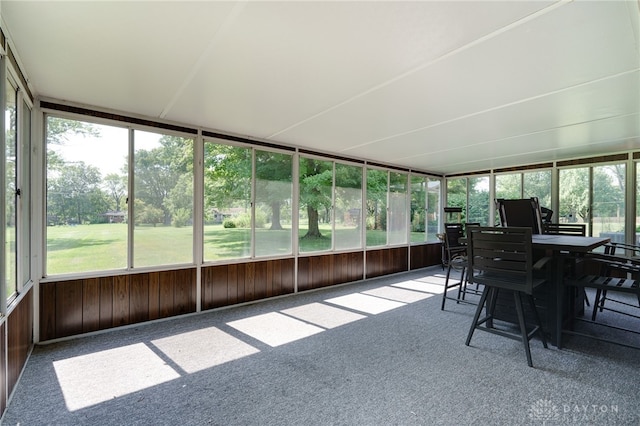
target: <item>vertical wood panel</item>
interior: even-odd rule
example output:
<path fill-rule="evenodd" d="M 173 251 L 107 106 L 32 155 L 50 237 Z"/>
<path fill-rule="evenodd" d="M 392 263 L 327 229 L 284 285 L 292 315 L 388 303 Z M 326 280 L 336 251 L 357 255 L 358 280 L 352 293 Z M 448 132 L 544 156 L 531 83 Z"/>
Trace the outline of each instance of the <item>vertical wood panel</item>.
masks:
<path fill-rule="evenodd" d="M 159 318 L 165 318 L 173 315 L 174 309 L 174 284 L 172 281 L 173 276 L 162 271 L 159 276 Z"/>
<path fill-rule="evenodd" d="M 114 277 L 105 277 L 99 279 L 100 305 L 100 329 L 106 329 L 112 327 L 113 321 L 113 294 L 114 290 L 113 285 L 113 281 Z"/>
<path fill-rule="evenodd" d="M 227 273 L 227 291 L 228 289 L 227 298 L 227 303 L 232 304 L 238 303 L 239 299 L 238 268 L 239 267 L 235 264 L 228 266 Z"/>
<path fill-rule="evenodd" d="M 282 261 L 281 274 L 280 274 L 282 282 L 282 294 L 294 293 L 295 279 L 295 259 L 286 259 Z"/>
<path fill-rule="evenodd" d="M 276 260 L 271 262 L 271 288 L 274 295 L 281 295 L 285 293 L 283 288 L 282 267 L 284 260 Z"/>
<path fill-rule="evenodd" d="M 267 297 L 266 272 L 266 262 L 253 262 L 254 268 L 254 295 L 255 299 L 262 299 Z"/>
<path fill-rule="evenodd" d="M 159 272 L 152 272 L 148 274 L 148 292 L 149 296 L 148 305 L 148 314 L 149 320 L 152 320 L 160 318 L 160 300 L 159 296 L 160 292 L 159 276 Z"/>
<path fill-rule="evenodd" d="M 130 276 L 130 293 L 129 318 L 131 323 L 143 322 L 149 320 L 149 274 L 136 274 Z"/>
<path fill-rule="evenodd" d="M 310 261 L 309 257 L 302 257 L 298 259 L 298 291 L 304 291 L 308 290 L 312 288 L 310 282 Z"/>
<path fill-rule="evenodd" d="M 82 306 L 83 310 L 83 332 L 88 332 L 95 331 L 100 329 L 100 293 L 99 278 L 91 278 L 83 280 L 83 302 Z"/>
<path fill-rule="evenodd" d="M 218 307 L 223 306 L 226 304 L 228 297 L 228 266 L 224 265 L 215 267 L 214 274 L 212 278 L 212 307 Z"/>
<path fill-rule="evenodd" d="M 129 276 L 115 276 L 113 279 L 113 317 L 112 326 L 119 326 L 129 324 L 130 299 L 129 296 Z"/>
<path fill-rule="evenodd" d="M 265 266 L 265 287 L 266 287 L 265 291 L 266 297 L 272 297 L 275 295 L 274 290 L 273 276 L 274 272 L 274 264 L 278 261 L 268 261 L 264 262 Z"/>
<path fill-rule="evenodd" d="M 245 292 L 245 301 L 251 301 L 255 300 L 255 264 L 251 262 L 245 264 L 243 269 L 245 274 L 244 278 Z"/>
<path fill-rule="evenodd" d="M 39 308 L 40 318 L 40 340 L 44 341 L 52 339 L 56 337 L 56 290 L 56 283 L 44 283 L 40 285 L 40 304 Z"/>
<path fill-rule="evenodd" d="M 202 309 L 205 310 L 211 309 L 214 306 L 212 301 L 213 297 L 212 291 L 213 287 L 213 277 L 214 267 L 203 267 L 201 273 L 201 301 Z"/>
<path fill-rule="evenodd" d="M 6 401 L 9 395 L 5 386 L 7 375 L 7 371 L 4 362 L 0 362 L 0 415 L 2 415 L 7 407 Z M 6 358 L 7 354 L 5 343 L 6 327 L 6 323 L 0 323 L 0 359 L 4 360 Z"/>
<path fill-rule="evenodd" d="M 177 271 L 171 271 L 171 273 L 174 277 L 174 300 L 175 306 L 174 315 L 184 314 L 192 312 L 191 307 L 191 289 L 190 287 L 191 283 L 190 270 L 181 270 Z"/>
<path fill-rule="evenodd" d="M 82 280 L 73 280 L 60 282 L 55 285 L 56 294 L 56 337 L 61 337 L 79 334 L 82 332 Z"/>
<path fill-rule="evenodd" d="M 2 382 L 0 396 L 4 404 L 5 399 L 2 395 L 6 396 L 11 394 L 18 380 L 24 366 L 27 360 L 30 348 L 33 342 L 33 290 L 30 290 L 9 315 L 6 322 L 6 331 L 3 323 L 0 359 L 4 360 L 6 355 L 7 363 L 7 370 L 4 370 L 4 362 L 2 362 L 2 372 L 0 376 L 7 377 L 7 388 L 5 394 L 4 379 Z M 5 350 L 4 335 L 5 331 L 7 335 L 7 346 Z"/>

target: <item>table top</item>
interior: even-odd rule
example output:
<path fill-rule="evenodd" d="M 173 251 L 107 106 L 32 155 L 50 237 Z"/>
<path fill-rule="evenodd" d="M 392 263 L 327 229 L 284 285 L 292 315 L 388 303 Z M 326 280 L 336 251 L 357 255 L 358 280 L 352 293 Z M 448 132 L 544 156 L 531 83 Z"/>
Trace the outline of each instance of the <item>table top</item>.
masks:
<path fill-rule="evenodd" d="M 532 245 L 537 248 L 566 251 L 579 252 L 588 252 L 609 242 L 611 238 L 601 237 L 593 237 L 566 235 L 538 234 L 534 234 L 532 237 Z"/>

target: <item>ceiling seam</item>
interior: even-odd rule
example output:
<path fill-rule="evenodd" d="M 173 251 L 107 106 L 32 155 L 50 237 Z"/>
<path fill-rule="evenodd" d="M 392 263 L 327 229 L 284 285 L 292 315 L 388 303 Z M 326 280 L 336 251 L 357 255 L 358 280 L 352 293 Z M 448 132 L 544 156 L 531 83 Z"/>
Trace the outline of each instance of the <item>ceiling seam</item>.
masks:
<path fill-rule="evenodd" d="M 159 118 L 165 118 L 180 97 L 195 77 L 214 48 L 220 37 L 230 26 L 245 7 L 247 0 L 240 0 L 235 3 L 233 8 L 215 33 L 212 37 L 209 43 L 197 60 L 172 98 L 167 104 L 160 114 Z"/>
<path fill-rule="evenodd" d="M 583 124 L 599 122 L 621 118 L 636 116 L 640 115 L 640 112 L 636 113 L 616 115 L 614 116 L 602 118 L 595 120 L 591 120 L 568 124 L 544 129 L 501 138 L 484 141 L 464 146 L 464 148 L 473 147 L 499 142 L 505 141 L 519 137 L 536 135 L 551 131 L 562 129 Z M 444 149 L 435 151 L 431 150 L 427 153 L 401 157 L 390 160 L 391 161 L 400 161 L 406 159 L 410 159 L 418 157 L 430 155 L 463 149 L 461 146 L 456 148 Z M 543 152 L 546 150 L 535 151 L 538 152 Z"/>
<path fill-rule="evenodd" d="M 528 15 L 498 29 L 490 33 L 480 37 L 464 45 L 454 49 L 432 60 L 415 67 L 396 76 L 382 83 L 376 85 L 345 100 L 338 103 L 324 110 L 312 115 L 268 136 L 267 140 L 277 136 L 336 109 L 367 95 L 392 84 L 448 58 L 473 47 L 533 20 L 573 1 L 574 0 L 561 0 L 553 4 Z"/>
<path fill-rule="evenodd" d="M 592 84 L 623 76 L 629 74 L 640 72 L 640 67 L 630 70 L 574 85 L 522 99 L 483 110 L 460 116 L 436 123 L 385 137 L 373 140 L 357 145 L 352 146 L 340 152 L 343 152 L 364 147 L 365 146 L 422 131 L 476 116 L 538 99 L 567 91 Z"/>

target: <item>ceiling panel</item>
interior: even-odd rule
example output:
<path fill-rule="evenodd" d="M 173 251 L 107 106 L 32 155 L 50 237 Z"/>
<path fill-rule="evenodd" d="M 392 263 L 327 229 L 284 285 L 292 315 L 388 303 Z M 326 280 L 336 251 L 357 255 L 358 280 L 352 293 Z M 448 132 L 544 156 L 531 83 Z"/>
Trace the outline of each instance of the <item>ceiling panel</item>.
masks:
<path fill-rule="evenodd" d="M 370 90 L 495 30 L 542 8 L 547 3 L 529 2 L 516 3 L 501 7 L 496 3 L 376 2 L 287 2 L 281 3 L 259 2 L 247 5 L 239 18 L 223 36 L 225 42 L 219 44 L 171 111 L 170 118 L 177 120 L 195 119 L 196 123 L 230 131 L 285 141 L 277 133 L 290 126 L 332 108 L 336 105 Z M 307 145 L 307 135 L 297 135 L 294 140 L 286 138 L 288 142 Z"/>
<path fill-rule="evenodd" d="M 640 148 L 640 4 L 636 1 L 417 1 L 300 2 L 250 1 L 0 1 L 1 24 L 37 97 L 103 108 L 317 150 L 439 173 L 460 173 Z"/>
<path fill-rule="evenodd" d="M 304 139 L 310 145 L 325 142 L 327 149 L 349 150 L 352 146 L 363 147 L 374 141 L 388 138 L 494 109 L 509 107 L 523 101 L 610 76 L 618 71 L 638 69 L 638 58 L 634 51 L 636 47 L 632 38 L 623 39 L 619 23 L 624 17 L 625 5 L 612 11 L 602 25 L 605 32 L 618 33 L 617 39 L 626 41 L 615 46 L 600 41 L 599 31 L 593 31 L 593 25 L 604 13 L 597 3 L 567 4 L 536 19 L 504 32 L 469 49 L 465 49 L 386 86 L 337 107 L 278 136 L 288 142 Z M 571 30 L 566 36 L 555 39 L 552 29 L 571 23 Z M 624 96 L 636 98 L 634 91 L 627 90 Z"/>
<path fill-rule="evenodd" d="M 571 127 L 631 113 L 636 114 L 640 113 L 640 100 L 632 93 L 640 93 L 640 71 L 634 71 L 588 84 L 573 87 L 569 89 L 515 104 L 431 126 L 409 133 L 352 148 L 347 148 L 342 151 L 345 155 L 363 156 L 368 155 L 376 157 L 387 153 L 389 144 L 394 145 L 394 152 L 386 161 L 404 163 L 419 155 L 426 155 L 440 149 L 446 151 L 457 149 L 471 150 L 482 144 L 489 142 L 508 143 L 510 139 L 522 135 L 537 134 L 550 129 Z M 590 135 L 584 139 L 585 145 L 594 135 Z M 484 152 L 477 152 L 475 156 L 482 156 Z M 636 136 L 640 129 L 636 129 Z"/>

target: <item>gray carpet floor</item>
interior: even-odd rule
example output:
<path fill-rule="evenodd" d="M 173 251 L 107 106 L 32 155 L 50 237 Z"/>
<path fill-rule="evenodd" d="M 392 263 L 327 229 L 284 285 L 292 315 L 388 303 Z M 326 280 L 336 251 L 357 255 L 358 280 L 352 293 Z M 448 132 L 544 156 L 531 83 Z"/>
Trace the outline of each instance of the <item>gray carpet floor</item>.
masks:
<path fill-rule="evenodd" d="M 534 368 L 528 368 L 521 343 L 477 330 L 469 347 L 464 344 L 475 307 L 448 301 L 445 312 L 440 310 L 444 276 L 438 267 L 200 314 L 35 347 L 2 421 L 6 425 L 467 425 L 548 425 L 557 424 L 640 425 L 640 351 L 575 336 L 566 336 L 563 351 L 551 346 L 546 350 L 536 338 L 531 343 Z"/>

